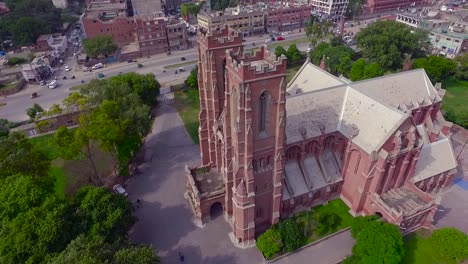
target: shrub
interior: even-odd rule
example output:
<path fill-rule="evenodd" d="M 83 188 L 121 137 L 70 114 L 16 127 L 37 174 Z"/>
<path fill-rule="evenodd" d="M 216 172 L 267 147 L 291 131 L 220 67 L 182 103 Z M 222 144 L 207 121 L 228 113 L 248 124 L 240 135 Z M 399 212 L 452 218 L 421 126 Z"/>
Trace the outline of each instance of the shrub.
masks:
<path fill-rule="evenodd" d="M 332 230 L 337 226 L 339 225 L 340 219 L 338 215 L 332 212 L 324 212 L 318 216 L 319 227 L 318 232 L 322 235 Z"/>
<path fill-rule="evenodd" d="M 468 258 L 468 236 L 462 232 L 454 228 L 442 228 L 444 229 L 437 230 L 433 233 L 430 239 L 435 247 L 439 251 L 440 255 L 451 260 L 455 260 L 457 262 L 463 261 L 463 260 Z"/>
<path fill-rule="evenodd" d="M 269 258 L 281 250 L 282 243 L 281 238 L 281 236 L 278 230 L 272 228 L 270 229 L 269 229 L 258 238 L 256 243 L 257 247 L 267 259 Z"/>
<path fill-rule="evenodd" d="M 284 247 L 284 250 L 287 251 L 291 252 L 297 249 L 303 245 L 304 241 L 303 235 L 302 234 L 299 229 L 299 227 L 296 222 L 292 219 L 287 219 L 289 220 L 284 221 L 279 224 L 279 230 Z"/>
<path fill-rule="evenodd" d="M 22 58 L 16 57 L 12 57 L 8 59 L 8 65 L 12 65 L 11 66 L 24 63 L 25 61 L 26 63 L 26 60 Z"/>

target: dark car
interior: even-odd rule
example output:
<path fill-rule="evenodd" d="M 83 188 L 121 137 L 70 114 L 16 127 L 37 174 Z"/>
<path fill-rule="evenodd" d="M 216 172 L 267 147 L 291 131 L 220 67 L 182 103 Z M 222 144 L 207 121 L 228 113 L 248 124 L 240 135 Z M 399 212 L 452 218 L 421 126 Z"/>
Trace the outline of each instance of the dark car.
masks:
<path fill-rule="evenodd" d="M 183 61 L 186 61 L 186 58 L 185 57 L 181 57 L 182 62 Z"/>

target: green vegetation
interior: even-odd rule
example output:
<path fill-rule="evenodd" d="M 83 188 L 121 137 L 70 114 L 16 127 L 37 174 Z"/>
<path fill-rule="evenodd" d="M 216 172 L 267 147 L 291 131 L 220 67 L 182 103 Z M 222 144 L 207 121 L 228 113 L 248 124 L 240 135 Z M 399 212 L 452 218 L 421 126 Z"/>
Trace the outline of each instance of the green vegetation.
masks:
<path fill-rule="evenodd" d="M 424 230 L 420 230 L 414 233 L 410 234 L 404 238 L 405 243 L 404 245 L 405 255 L 401 263 L 404 264 L 424 264 L 428 263 L 439 264 L 455 264 L 460 262 L 451 257 L 444 257 L 440 251 L 440 245 L 449 247 L 449 249 L 465 249 L 465 255 L 468 248 L 466 235 L 459 231 L 452 231 L 453 228 L 444 228 L 435 232 L 441 233 L 450 232 L 456 232 L 455 236 L 450 235 L 447 237 L 448 241 L 438 241 L 437 236 L 431 236 L 430 231 Z M 463 238 L 461 240 L 455 238 L 465 235 L 465 242 L 461 241 Z M 468 256 L 464 255 L 466 259 Z M 452 243 L 458 243 L 455 245 Z"/>
<path fill-rule="evenodd" d="M 219 11 L 223 10 L 228 7 L 234 7 L 238 5 L 239 1 L 237 0 L 212 0 L 214 1 L 210 1 L 210 6 L 212 10 L 216 10 Z"/>
<path fill-rule="evenodd" d="M 429 40 L 428 42 L 427 32 L 415 29 L 395 21 L 378 21 L 357 33 L 355 37 L 358 46 L 362 51 L 363 57 L 369 60 L 370 63 L 378 63 L 385 71 L 390 70 L 395 70 L 400 69 L 404 60 L 406 54 L 411 54 L 413 58 L 424 57 L 424 50 L 428 50 Z"/>
<path fill-rule="evenodd" d="M 199 91 L 196 89 L 184 89 L 175 92 L 176 107 L 188 133 L 194 143 L 197 144 L 199 143 L 198 130 L 199 122 L 198 117 L 200 106 L 199 95 Z"/>
<path fill-rule="evenodd" d="M 61 31 L 64 19 L 61 15 L 61 10 L 52 5 L 52 1 L 44 0 L 6 0 L 6 5 L 10 8 L 11 12 L 7 14 L 0 16 L 0 44 L 4 40 L 12 38 L 14 46 L 22 46 L 31 44 L 35 42 L 38 36 L 49 33 Z"/>
<path fill-rule="evenodd" d="M 291 218 L 281 222 L 277 225 L 274 225 L 258 238 L 257 243 L 257 247 L 268 260 L 280 254 L 287 252 L 293 251 L 304 245 L 308 244 L 342 229 L 349 227 L 354 223 L 354 218 L 348 213 L 349 209 L 342 200 L 338 199 L 329 202 L 328 204 L 315 207 L 309 211 L 305 211 L 298 214 Z"/>
<path fill-rule="evenodd" d="M 171 69 L 179 69 L 177 68 L 181 67 L 194 64 L 198 62 L 198 60 L 193 60 L 191 61 L 185 61 L 180 63 L 164 66 L 164 69 L 168 70 Z"/>
<path fill-rule="evenodd" d="M 356 81 L 368 79 L 377 77 L 385 75 L 384 74 L 384 72 L 378 64 L 376 63 L 367 64 L 364 58 L 362 58 L 353 63 L 349 76 L 352 81 Z"/>
<path fill-rule="evenodd" d="M 442 109 L 446 111 L 445 116 L 447 120 L 454 122 L 468 129 L 468 106 L 467 102 L 468 94 L 468 81 L 464 81 L 453 79 L 449 79 L 443 83 L 443 88 L 447 90 L 446 94 L 442 102 Z"/>
<path fill-rule="evenodd" d="M 193 69 L 191 70 L 190 74 L 187 78 L 185 82 L 190 88 L 194 89 L 198 89 L 198 65 Z"/>
<path fill-rule="evenodd" d="M 455 77 L 460 80 L 464 80 L 468 81 L 468 53 L 465 52 L 463 55 L 459 56 L 455 59 L 455 61 L 457 64 L 457 68 L 456 72 Z"/>
<path fill-rule="evenodd" d="M 357 56 L 356 52 L 350 48 L 338 42 L 333 42 L 338 46 L 333 46 L 330 44 L 325 42 L 321 42 L 315 49 L 310 52 L 310 56 L 311 60 L 314 64 L 319 65 L 322 59 L 325 57 L 326 66 L 328 71 L 333 74 L 338 75 L 342 74 L 348 76 L 351 70 L 352 65 Z"/>
<path fill-rule="evenodd" d="M 450 261 L 460 262 L 468 258 L 468 235 L 454 228 L 444 228 L 434 231 L 430 239 L 434 247 L 441 256 Z"/>
<path fill-rule="evenodd" d="M 426 58 L 420 58 L 415 60 L 413 64 L 413 68 L 423 68 L 426 72 L 432 82 L 440 82 L 445 80 L 454 74 L 456 71 L 457 64 L 453 61 L 449 59 L 441 57 L 435 56 L 429 56 Z"/>
<path fill-rule="evenodd" d="M 378 264 L 396 264 L 400 263 L 405 253 L 403 246 L 403 239 L 399 229 L 397 226 L 381 221 L 377 221 L 374 216 L 369 216 L 365 217 L 358 217 L 355 221 L 360 224 L 354 224 L 352 227 L 352 235 L 357 240 L 353 248 L 353 255 L 346 258 L 342 263 L 349 264 L 367 263 Z"/>
<path fill-rule="evenodd" d="M 54 188 L 55 194 L 61 198 L 63 198 L 65 197 L 66 185 L 66 179 L 64 171 L 60 168 L 56 167 L 51 167 L 50 170 L 50 174 L 55 180 Z"/>
<path fill-rule="evenodd" d="M 306 35 L 309 40 L 312 47 L 314 47 L 330 33 L 330 29 L 333 27 L 332 23 L 328 21 L 326 22 L 320 22 L 313 20 L 315 19 L 309 19 L 311 20 L 307 21 L 305 31 Z"/>
<path fill-rule="evenodd" d="M 48 135 L 38 136 L 40 137 L 31 138 L 30 141 L 36 148 L 40 150 L 47 155 L 48 159 L 52 161 L 58 158 L 59 158 L 59 148 L 54 139 L 54 134 L 46 134 Z"/>
<path fill-rule="evenodd" d="M 40 113 L 44 112 L 44 110 L 39 104 L 35 103 L 31 108 L 26 109 L 26 113 L 30 118 L 31 119 L 35 119 Z"/>
<path fill-rule="evenodd" d="M 302 66 L 302 65 L 297 64 L 299 65 L 297 65 L 289 66 L 289 64 L 286 70 L 287 76 L 287 82 L 290 82 L 292 79 Z"/>
<path fill-rule="evenodd" d="M 98 36 L 94 38 L 88 38 L 83 40 L 83 47 L 87 55 L 95 58 L 100 56 L 104 56 L 106 57 L 113 54 L 117 49 L 118 48 L 116 44 L 114 43 L 111 35 L 105 35 L 103 36 Z"/>
<path fill-rule="evenodd" d="M 181 15 L 188 18 L 188 17 L 192 16 L 196 17 L 199 12 L 201 7 L 203 6 L 205 2 L 203 0 L 202 2 L 196 3 L 184 3 L 180 5 Z"/>

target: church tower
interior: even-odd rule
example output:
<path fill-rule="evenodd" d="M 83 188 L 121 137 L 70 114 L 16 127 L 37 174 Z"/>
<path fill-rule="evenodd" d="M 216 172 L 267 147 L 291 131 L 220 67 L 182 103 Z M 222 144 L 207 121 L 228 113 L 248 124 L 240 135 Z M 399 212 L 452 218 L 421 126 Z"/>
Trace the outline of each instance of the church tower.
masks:
<path fill-rule="evenodd" d="M 254 244 L 255 235 L 263 231 L 271 225 L 279 222 L 282 193 L 283 151 L 285 132 L 286 57 L 277 58 L 263 47 L 253 55 L 242 55 L 231 50 L 226 52 L 226 91 L 224 101 L 225 106 L 222 115 L 223 130 L 222 141 L 223 165 L 226 187 L 226 203 L 225 214 L 231 221 L 233 231 L 231 235 L 232 240 L 241 247 L 246 247 Z"/>
<path fill-rule="evenodd" d="M 201 31 L 198 32 L 198 84 L 200 96 L 199 131 L 199 140 L 201 157 L 203 165 L 208 165 L 219 168 L 221 167 L 221 146 L 216 139 L 217 123 L 224 106 L 225 80 L 225 66 L 226 62 L 225 55 L 227 49 L 231 49 L 236 52 L 242 52 L 242 34 L 226 28 L 208 33 Z"/>

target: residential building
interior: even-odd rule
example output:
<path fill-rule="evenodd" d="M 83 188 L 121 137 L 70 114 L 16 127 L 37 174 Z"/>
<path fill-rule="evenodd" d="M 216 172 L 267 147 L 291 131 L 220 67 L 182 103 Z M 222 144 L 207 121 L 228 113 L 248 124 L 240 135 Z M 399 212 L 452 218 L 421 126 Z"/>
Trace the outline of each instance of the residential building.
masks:
<path fill-rule="evenodd" d="M 52 75 L 54 71 L 46 61 L 44 58 L 39 57 L 34 59 L 31 63 L 27 64 L 23 64 L 21 72 L 24 79 L 28 82 L 35 82 L 43 80 L 47 80 Z"/>
<path fill-rule="evenodd" d="M 273 224 L 298 212 L 340 197 L 349 207 L 352 215 L 376 215 L 397 226 L 405 233 L 421 228 L 430 228 L 438 208 L 437 193 L 449 186 L 457 166 L 450 139 L 450 122 L 445 121 L 440 111 L 444 91 L 439 84 L 434 87 L 423 69 L 412 70 L 358 82 L 352 82 L 334 76 L 307 61 L 287 85 L 286 76 L 287 61 L 284 55 L 278 58 L 263 47 L 253 55 L 243 53 L 242 34 L 225 28 L 218 31 L 198 32 L 198 82 L 200 93 L 199 134 L 202 166 L 186 169 L 186 197 L 193 210 L 196 223 L 201 226 L 209 221 L 211 212 L 220 207 L 232 229 L 229 235 L 234 243 L 241 247 L 254 246 L 256 237 Z"/>
<path fill-rule="evenodd" d="M 253 6 L 239 6 L 232 8 L 227 8 L 223 11 L 203 12 L 199 13 L 197 17 L 199 27 L 208 31 L 218 30 L 227 26 L 241 32 L 245 35 L 260 34 L 265 32 L 265 12 Z"/>
<path fill-rule="evenodd" d="M 37 48 L 34 50 L 43 52 L 48 51 L 52 51 L 56 53 L 59 56 L 64 53 L 68 46 L 68 41 L 66 36 L 49 34 L 45 35 L 40 35 L 36 41 Z"/>
<path fill-rule="evenodd" d="M 323 19 L 330 20 L 338 21 L 339 20 L 343 17 L 346 12 L 348 4 L 349 4 L 349 0 L 313 0 L 309 3 L 312 5 L 312 12 Z"/>
<path fill-rule="evenodd" d="M 88 6 L 86 10 L 80 18 L 84 34 L 86 38 L 93 38 L 104 35 L 110 35 L 118 46 L 122 47 L 136 41 L 136 35 L 134 21 L 132 17 L 128 17 L 127 5 L 125 1 L 121 2 L 91 2 Z"/>
<path fill-rule="evenodd" d="M 432 4 L 430 0 L 367 0 L 366 4 L 363 6 L 362 11 L 363 14 L 368 14 L 377 13 L 395 10 L 401 10 L 409 8 L 425 6 Z"/>
<path fill-rule="evenodd" d="M 281 31 L 294 29 L 304 27 L 304 25 L 311 17 L 312 6 L 310 5 L 299 3 L 295 3 L 291 2 L 291 4 L 287 3 L 288 4 L 284 5 L 280 2 L 274 2 L 277 4 L 272 4 L 267 6 L 266 27 L 268 32 L 275 31 Z"/>
<path fill-rule="evenodd" d="M 131 0 L 132 6 L 133 15 L 135 16 L 142 15 L 158 15 L 158 17 L 160 13 L 164 13 L 163 4 L 161 0 Z"/>

